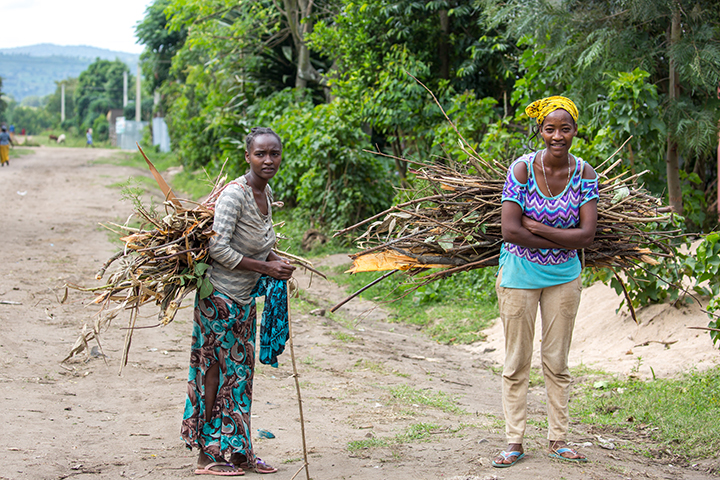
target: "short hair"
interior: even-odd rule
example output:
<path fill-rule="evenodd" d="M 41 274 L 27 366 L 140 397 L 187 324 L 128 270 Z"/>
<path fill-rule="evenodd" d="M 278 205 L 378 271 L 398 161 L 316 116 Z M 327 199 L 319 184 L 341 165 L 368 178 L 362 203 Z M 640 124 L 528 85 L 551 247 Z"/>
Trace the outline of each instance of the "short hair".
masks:
<path fill-rule="evenodd" d="M 246 137 L 245 141 L 246 147 L 246 151 L 249 152 L 255 140 L 259 136 L 268 134 L 274 136 L 278 141 L 282 147 L 282 141 L 278 134 L 270 128 L 266 127 L 253 127 L 250 132 Z"/>
<path fill-rule="evenodd" d="M 2 126 L 2 131 L 7 131 L 7 126 L 3 125 Z"/>

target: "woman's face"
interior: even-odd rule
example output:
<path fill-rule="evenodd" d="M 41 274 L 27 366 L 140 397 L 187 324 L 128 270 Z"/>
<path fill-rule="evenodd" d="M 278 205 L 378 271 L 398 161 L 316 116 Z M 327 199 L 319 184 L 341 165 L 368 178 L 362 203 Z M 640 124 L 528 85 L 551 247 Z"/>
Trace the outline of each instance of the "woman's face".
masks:
<path fill-rule="evenodd" d="M 246 161 L 250 165 L 251 171 L 254 175 L 265 180 L 270 180 L 277 172 L 281 163 L 282 155 L 282 148 L 278 139 L 273 134 L 262 134 L 255 138 L 249 150 L 245 152 Z"/>
<path fill-rule="evenodd" d="M 559 157 L 567 155 L 572 143 L 573 138 L 577 135 L 577 126 L 571 115 L 565 109 L 557 109 L 549 114 L 544 120 L 540 128 L 540 132 L 548 152 L 554 156 Z"/>

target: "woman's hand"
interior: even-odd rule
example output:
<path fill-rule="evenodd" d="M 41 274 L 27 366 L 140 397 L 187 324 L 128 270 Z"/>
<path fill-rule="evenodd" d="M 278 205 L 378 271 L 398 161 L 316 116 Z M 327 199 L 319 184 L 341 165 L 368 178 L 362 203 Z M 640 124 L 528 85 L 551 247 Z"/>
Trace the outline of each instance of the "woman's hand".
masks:
<path fill-rule="evenodd" d="M 542 224 L 534 220 L 527 216 L 523 215 L 521 218 L 521 225 L 526 229 L 532 233 L 538 236 Z"/>
<path fill-rule="evenodd" d="M 235 269 L 252 271 L 270 276 L 279 280 L 287 280 L 292 277 L 292 275 L 296 267 L 290 264 L 290 262 L 286 259 L 278 256 L 272 252 L 265 261 L 252 259 L 248 257 L 243 257 L 238 265 Z"/>
<path fill-rule="evenodd" d="M 291 278 L 296 267 L 290 264 L 289 260 L 279 257 L 278 256 L 279 260 L 273 260 L 267 261 L 265 266 L 267 271 L 265 272 L 267 275 L 279 280 L 287 280 Z"/>

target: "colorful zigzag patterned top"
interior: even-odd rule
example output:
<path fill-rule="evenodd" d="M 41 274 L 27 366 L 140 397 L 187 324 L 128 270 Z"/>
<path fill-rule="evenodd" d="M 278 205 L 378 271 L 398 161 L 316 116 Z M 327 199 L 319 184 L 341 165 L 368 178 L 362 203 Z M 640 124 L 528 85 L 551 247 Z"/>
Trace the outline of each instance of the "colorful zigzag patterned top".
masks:
<path fill-rule="evenodd" d="M 502 195 L 502 201 L 513 201 L 521 206 L 525 215 L 546 225 L 558 228 L 573 228 L 579 226 L 580 216 L 580 207 L 589 201 L 598 198 L 598 178 L 592 179 L 583 179 L 582 174 L 584 166 L 584 161 L 578 157 L 570 156 L 576 159 L 574 170 L 564 192 L 554 197 L 547 197 L 541 191 L 536 181 L 532 166 L 537 153 L 529 153 L 519 158 L 510 166 Z M 560 265 L 577 258 L 577 250 L 529 248 L 505 242 L 504 247 L 507 252 L 538 265 Z M 512 172 L 519 161 L 526 164 L 529 173 L 527 183 L 523 184 L 519 183 Z"/>

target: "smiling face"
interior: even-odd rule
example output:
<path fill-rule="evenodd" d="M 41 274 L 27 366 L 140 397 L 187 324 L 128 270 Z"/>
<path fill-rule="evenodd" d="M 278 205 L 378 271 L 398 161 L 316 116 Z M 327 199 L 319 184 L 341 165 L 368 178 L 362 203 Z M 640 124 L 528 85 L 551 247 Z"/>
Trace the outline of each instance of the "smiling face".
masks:
<path fill-rule="evenodd" d="M 562 157 L 567 155 L 572 143 L 573 138 L 577 135 L 577 125 L 570 114 L 566 111 L 562 109 L 558 109 L 548 114 L 544 120 L 540 128 L 540 133 L 547 149 L 548 153 L 556 157 Z"/>
<path fill-rule="evenodd" d="M 281 163 L 282 157 L 282 147 L 279 140 L 273 134 L 263 134 L 256 137 L 249 148 L 245 153 L 246 162 L 250 165 L 251 175 L 255 176 L 266 181 L 270 180 L 277 172 Z"/>

